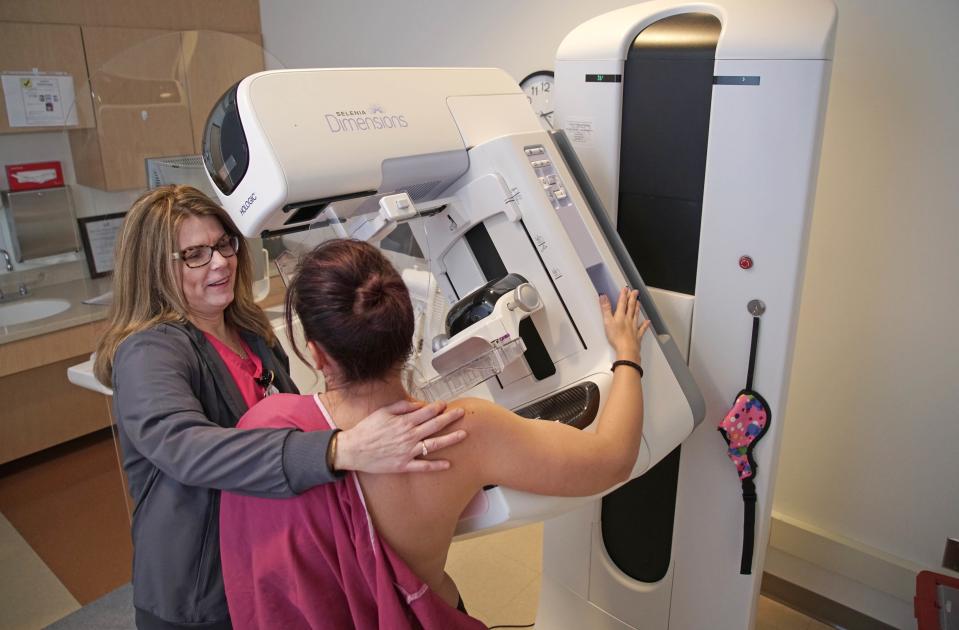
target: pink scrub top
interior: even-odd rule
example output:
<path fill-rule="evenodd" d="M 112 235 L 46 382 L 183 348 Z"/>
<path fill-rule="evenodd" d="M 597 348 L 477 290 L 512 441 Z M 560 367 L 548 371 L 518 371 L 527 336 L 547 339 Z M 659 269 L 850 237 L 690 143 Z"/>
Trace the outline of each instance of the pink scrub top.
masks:
<path fill-rule="evenodd" d="M 212 334 L 204 332 L 205 337 L 213 346 L 224 362 L 230 374 L 237 386 L 248 408 L 253 406 L 264 398 L 264 388 L 256 382 L 262 376 L 263 368 L 261 359 L 250 348 L 244 340 L 240 338 L 241 346 L 247 357 L 243 358 Z"/>
<path fill-rule="evenodd" d="M 340 480 L 315 487 L 293 498 L 263 498 L 222 492 L 220 512 L 220 539 L 223 575 L 232 623 L 236 629 L 268 628 L 341 630 L 345 628 L 396 630 L 482 630 L 487 626 L 450 606 L 430 589 L 374 530 L 357 477 L 350 472 Z M 239 429 L 271 428 L 292 428 L 308 431 L 333 429 L 334 425 L 317 397 L 288 394 L 270 395 L 241 418 Z"/>

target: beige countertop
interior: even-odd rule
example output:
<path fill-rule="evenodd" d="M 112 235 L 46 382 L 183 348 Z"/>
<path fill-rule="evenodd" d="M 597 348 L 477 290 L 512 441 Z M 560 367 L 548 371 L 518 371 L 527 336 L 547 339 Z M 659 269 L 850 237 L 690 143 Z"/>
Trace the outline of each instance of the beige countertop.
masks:
<path fill-rule="evenodd" d="M 111 289 L 111 277 L 104 277 L 95 279 L 81 279 L 65 283 L 39 287 L 32 289 L 27 297 L 16 296 L 13 300 L 8 296 L 0 305 L 17 303 L 34 299 L 62 299 L 69 302 L 70 306 L 62 312 L 52 316 L 8 326 L 0 326 L 0 345 L 69 328 L 104 319 L 107 312 L 107 306 L 82 304 L 84 300 L 99 296 Z"/>

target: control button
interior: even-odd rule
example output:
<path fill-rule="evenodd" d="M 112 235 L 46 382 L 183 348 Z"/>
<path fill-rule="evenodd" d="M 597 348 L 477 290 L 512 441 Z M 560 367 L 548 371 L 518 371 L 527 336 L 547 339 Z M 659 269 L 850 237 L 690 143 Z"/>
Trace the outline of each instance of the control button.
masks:
<path fill-rule="evenodd" d="M 740 257 L 739 261 L 739 265 L 742 269 L 746 270 L 751 269 L 754 265 L 754 261 L 749 255 L 745 255 Z"/>
<path fill-rule="evenodd" d="M 559 188 L 552 192 L 554 196 L 557 200 L 562 200 L 566 199 L 568 195 L 563 188 Z"/>
<path fill-rule="evenodd" d="M 534 153 L 534 149 L 528 148 L 526 150 L 525 148 L 525 153 L 527 156 L 531 156 L 535 155 Z"/>
<path fill-rule="evenodd" d="M 409 202 L 405 199 L 398 199 L 395 204 L 397 209 L 402 210 L 403 210 L 409 207 Z"/>
<path fill-rule="evenodd" d="M 518 308 L 526 313 L 531 312 L 539 307 L 540 301 L 537 290 L 530 283 L 523 283 L 514 289 L 512 301 L 507 303 L 507 308 L 512 311 Z"/>
<path fill-rule="evenodd" d="M 555 175 L 547 175 L 539 178 L 540 182 L 545 186 L 554 186 L 557 182 Z"/>
<path fill-rule="evenodd" d="M 536 147 L 529 150 L 530 151 L 529 155 L 543 155 L 545 150 L 541 147 Z"/>
<path fill-rule="evenodd" d="M 550 166 L 551 162 L 548 160 L 538 160 L 536 161 L 532 161 L 531 164 L 534 168 L 541 168 L 545 167 Z"/>

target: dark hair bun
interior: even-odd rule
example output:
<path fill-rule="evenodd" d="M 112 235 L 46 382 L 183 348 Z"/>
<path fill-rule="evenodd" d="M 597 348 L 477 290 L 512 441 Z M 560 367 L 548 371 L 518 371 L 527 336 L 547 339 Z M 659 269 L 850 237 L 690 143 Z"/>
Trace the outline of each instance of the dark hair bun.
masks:
<path fill-rule="evenodd" d="M 377 274 L 371 276 L 360 286 L 356 290 L 354 306 L 354 312 L 359 316 L 363 316 L 363 314 L 381 307 L 387 299 L 385 282 L 383 277 Z"/>
<path fill-rule="evenodd" d="M 414 325 L 412 308 L 407 288 L 396 270 L 376 247 L 361 241 L 338 239 L 325 242 L 303 257 L 287 294 L 287 319 L 291 329 L 292 310 L 299 317 L 307 339 L 316 343 L 339 365 L 345 379 L 351 383 L 381 378 L 400 365 L 409 356 Z"/>

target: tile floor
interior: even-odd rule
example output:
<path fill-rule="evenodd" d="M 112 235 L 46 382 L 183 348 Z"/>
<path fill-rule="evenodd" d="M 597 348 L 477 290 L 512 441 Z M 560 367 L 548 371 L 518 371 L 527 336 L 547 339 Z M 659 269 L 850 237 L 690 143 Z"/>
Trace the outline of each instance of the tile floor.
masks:
<path fill-rule="evenodd" d="M 0 467 L 0 630 L 33 630 L 45 626 L 129 581 L 132 552 L 128 532 L 128 504 L 111 434 L 107 430 L 44 453 Z M 534 525 L 454 543 L 448 561 L 449 572 L 457 582 L 470 613 L 488 624 L 529 624 L 535 620 L 540 577 L 542 525 Z M 822 630 L 830 627 L 763 596 L 760 601 L 756 630 Z"/>

